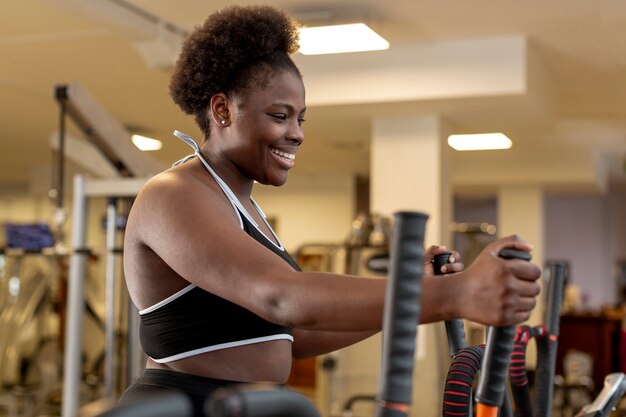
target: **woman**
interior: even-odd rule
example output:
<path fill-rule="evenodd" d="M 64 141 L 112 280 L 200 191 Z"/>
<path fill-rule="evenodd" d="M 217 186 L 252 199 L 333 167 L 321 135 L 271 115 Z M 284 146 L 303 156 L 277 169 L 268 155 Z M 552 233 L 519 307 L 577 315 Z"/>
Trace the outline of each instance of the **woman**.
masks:
<path fill-rule="evenodd" d="M 194 400 L 199 413 L 203 399 L 216 388 L 234 382 L 268 382 L 283 384 L 289 376 L 292 360 L 330 352 L 367 338 L 381 329 L 386 280 L 324 273 L 302 272 L 286 252 L 251 196 L 253 182 L 283 186 L 304 138 L 305 93 L 301 75 L 289 55 L 297 51 L 297 29 L 284 13 L 269 7 L 230 7 L 214 14 L 186 40 L 169 85 L 173 99 L 186 113 L 194 115 L 204 137 L 200 147 L 188 135 L 175 133 L 197 152 L 172 168 L 152 178 L 137 197 L 126 228 L 124 265 L 129 292 L 141 315 L 141 342 L 149 357 L 145 374 L 124 394 L 126 399 L 142 392 L 168 387 L 186 391 Z M 491 325 L 508 325 L 526 320 L 538 294 L 539 268 L 527 262 L 499 260 L 497 253 L 506 246 L 529 252 L 530 246 L 515 236 L 492 243 L 464 272 L 457 258 L 443 268 L 456 273 L 447 278 L 434 277 L 430 260 L 445 248 L 432 246 L 426 253 L 421 323 L 460 317 Z"/>

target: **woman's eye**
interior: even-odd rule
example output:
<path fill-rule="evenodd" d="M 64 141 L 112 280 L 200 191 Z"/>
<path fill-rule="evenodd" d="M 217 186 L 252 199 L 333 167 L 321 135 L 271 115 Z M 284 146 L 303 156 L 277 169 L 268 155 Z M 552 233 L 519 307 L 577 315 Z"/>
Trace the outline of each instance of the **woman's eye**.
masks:
<path fill-rule="evenodd" d="M 279 120 L 283 121 L 287 119 L 287 116 L 284 114 L 271 114 L 272 117 L 278 120 Z"/>
<path fill-rule="evenodd" d="M 298 121 L 299 125 L 301 125 L 307 120 L 303 118 L 299 118 Z"/>

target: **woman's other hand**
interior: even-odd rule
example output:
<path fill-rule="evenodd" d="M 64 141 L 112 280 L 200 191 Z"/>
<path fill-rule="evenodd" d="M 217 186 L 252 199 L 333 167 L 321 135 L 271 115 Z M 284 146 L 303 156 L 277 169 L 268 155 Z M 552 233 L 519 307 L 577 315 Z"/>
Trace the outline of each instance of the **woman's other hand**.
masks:
<path fill-rule="evenodd" d="M 436 256 L 445 252 L 449 252 L 445 246 L 432 245 L 425 250 L 423 261 L 423 268 L 424 275 L 433 275 L 435 274 L 433 261 Z M 451 253 L 446 264 L 441 267 L 441 271 L 437 271 L 440 273 L 446 274 L 463 271 L 464 267 L 459 252 L 455 251 L 451 251 Z"/>

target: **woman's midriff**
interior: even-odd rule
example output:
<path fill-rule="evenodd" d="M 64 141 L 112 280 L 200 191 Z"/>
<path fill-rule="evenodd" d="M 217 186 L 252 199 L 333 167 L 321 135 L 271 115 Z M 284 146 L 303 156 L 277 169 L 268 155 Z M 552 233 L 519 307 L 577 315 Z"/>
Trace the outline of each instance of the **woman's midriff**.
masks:
<path fill-rule="evenodd" d="M 147 368 L 171 370 L 205 377 L 245 382 L 268 382 L 282 384 L 286 382 L 291 371 L 292 355 L 292 343 L 287 340 L 278 340 L 219 350 L 198 355 L 172 362 L 161 364 L 148 359 Z"/>

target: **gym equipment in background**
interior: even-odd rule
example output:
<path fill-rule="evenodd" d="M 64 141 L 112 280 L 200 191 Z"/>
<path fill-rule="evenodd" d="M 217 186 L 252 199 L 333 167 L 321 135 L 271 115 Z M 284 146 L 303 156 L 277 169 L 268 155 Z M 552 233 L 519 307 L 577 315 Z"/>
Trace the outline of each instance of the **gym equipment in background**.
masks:
<path fill-rule="evenodd" d="M 622 372 L 609 374 L 605 377 L 603 389 L 601 391 L 591 404 L 584 407 L 575 417 L 604 417 L 609 415 L 615 408 L 617 404 L 626 391 L 626 375 Z"/>

